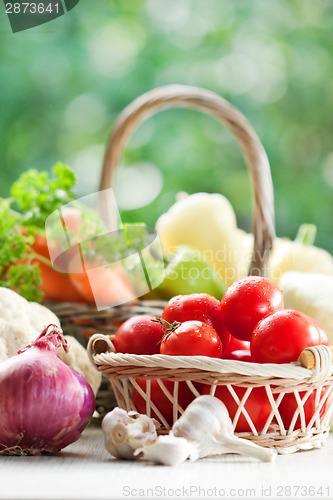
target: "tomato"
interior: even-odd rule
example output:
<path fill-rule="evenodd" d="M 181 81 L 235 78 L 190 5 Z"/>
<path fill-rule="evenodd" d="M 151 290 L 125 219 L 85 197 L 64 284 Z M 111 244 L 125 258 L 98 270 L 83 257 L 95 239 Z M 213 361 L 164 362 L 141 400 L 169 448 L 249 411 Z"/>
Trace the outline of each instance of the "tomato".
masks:
<path fill-rule="evenodd" d="M 321 341 L 321 345 L 324 345 L 329 346 L 329 340 L 328 336 L 326 332 L 318 321 L 313 318 L 312 319 L 312 320 L 318 329 L 319 331 Z"/>
<path fill-rule="evenodd" d="M 244 407 L 251 419 L 257 431 L 260 432 L 264 427 L 271 412 L 271 405 L 264 387 L 256 387 L 258 388 L 253 388 L 245 403 Z M 216 387 L 216 390 L 214 396 L 221 400 L 225 405 L 229 413 L 230 418 L 233 421 L 239 405 L 236 403 L 227 386 L 220 385 Z M 235 431 L 240 432 L 252 432 L 251 428 L 243 413 L 241 413 L 236 424 Z M 241 401 L 247 389 L 243 387 L 233 386 L 232 387 Z M 202 390 L 202 394 L 210 394 L 211 385 L 206 385 Z"/>
<path fill-rule="evenodd" d="M 160 346 L 160 353 L 168 355 L 197 355 L 208 356 L 217 358 L 221 358 L 222 354 L 222 346 L 220 338 L 214 329 L 209 325 L 200 321 L 186 321 L 174 330 L 164 336 Z"/>
<path fill-rule="evenodd" d="M 223 355 L 223 359 L 235 360 L 242 361 L 250 362 L 253 361 L 252 359 L 250 350 L 237 350 L 226 353 L 227 354 Z"/>
<path fill-rule="evenodd" d="M 249 276 L 234 283 L 228 288 L 223 296 L 221 303 L 221 309 L 225 325 L 230 334 L 239 339 L 250 341 L 252 333 L 257 323 L 265 317 L 279 310 L 283 309 L 284 305 L 283 296 L 279 288 L 271 281 L 262 277 L 256 276 Z"/>
<path fill-rule="evenodd" d="M 194 320 L 201 321 L 213 327 L 220 337 L 223 344 L 224 343 L 228 343 L 230 334 L 224 327 L 223 320 L 221 314 L 221 305 L 218 299 L 206 293 L 195 293 L 188 295 L 179 295 L 172 298 L 166 305 L 162 314 L 162 318 L 171 323 L 175 321 L 182 322 L 190 320 Z"/>
<path fill-rule="evenodd" d="M 293 418 L 295 412 L 298 407 L 298 404 L 294 393 L 285 393 L 278 408 L 280 414 L 284 425 L 287 430 L 290 425 Z M 308 397 L 305 402 L 303 406 L 304 410 L 305 421 L 305 425 L 308 425 L 315 412 L 316 405 L 315 404 L 317 390 L 313 390 Z M 293 429 L 301 428 L 301 419 L 299 414 Z M 319 413 L 319 417 L 321 418 L 325 411 L 326 405 L 326 401 L 322 407 Z M 326 391 L 327 387 L 321 388 L 320 401 L 324 395 Z M 303 392 L 299 392 L 299 395 L 302 400 L 306 393 L 305 391 Z"/>
<path fill-rule="evenodd" d="M 160 351 L 160 343 L 164 334 L 163 325 L 159 323 L 156 317 L 149 315 L 141 315 L 130 318 L 121 325 L 117 331 L 113 342 L 117 352 L 136 354 L 143 354 L 147 355 L 158 354 Z"/>
<path fill-rule="evenodd" d="M 173 423 L 173 404 L 165 394 L 158 383 L 156 379 L 151 379 L 150 400 L 160 412 L 171 427 Z M 185 382 L 180 382 L 178 386 L 178 403 L 184 410 L 195 397 L 194 395 Z M 137 390 L 134 386 L 132 392 L 132 399 L 136 408 L 139 413 L 146 414 L 146 401 Z M 173 396 L 174 386 L 174 382 L 165 379 L 161 379 L 169 393 Z M 141 379 L 137 378 L 136 381 L 140 388 L 146 393 L 146 379 Z M 161 420 L 154 410 L 151 411 L 151 416 L 161 422 Z"/>
<path fill-rule="evenodd" d="M 223 357 L 231 352 L 241 350 L 250 350 L 250 341 L 242 341 L 231 335 L 230 334 L 229 342 L 226 346 L 226 344 L 223 345 Z"/>
<path fill-rule="evenodd" d="M 254 361 L 261 363 L 288 363 L 297 360 L 301 352 L 307 347 L 318 345 L 322 343 L 321 333 L 312 319 L 303 313 L 298 311 L 287 309 L 278 311 L 259 322 L 254 331 L 251 340 L 251 353 Z"/>

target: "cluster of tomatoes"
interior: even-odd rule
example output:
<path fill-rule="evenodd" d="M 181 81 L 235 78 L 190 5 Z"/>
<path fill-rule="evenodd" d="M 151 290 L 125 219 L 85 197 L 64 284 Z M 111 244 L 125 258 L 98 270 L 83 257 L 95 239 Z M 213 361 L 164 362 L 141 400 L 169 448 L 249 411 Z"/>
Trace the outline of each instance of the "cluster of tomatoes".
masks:
<path fill-rule="evenodd" d="M 131 318 L 121 325 L 116 334 L 114 344 L 117 352 L 136 354 L 196 355 L 261 363 L 288 363 L 297 360 L 302 350 L 307 347 L 324 344 L 328 345 L 328 335 L 317 322 L 299 311 L 284 309 L 283 295 L 279 288 L 270 280 L 260 277 L 250 276 L 234 283 L 228 288 L 220 301 L 207 294 L 180 295 L 173 298 L 166 304 L 161 319 L 147 315 L 138 316 Z M 253 388 L 244 406 L 258 432 L 262 430 L 271 412 L 271 404 L 264 387 Z M 172 404 L 159 385 L 157 380 L 151 380 L 150 399 L 168 423 L 172 425 L 173 415 Z M 279 411 L 285 427 L 289 427 L 297 405 L 295 394 L 285 394 L 279 406 Z M 232 420 L 237 411 L 238 405 L 226 386 L 221 385 L 216 388 L 215 394 L 226 406 Z M 185 381 L 180 382 L 178 393 L 178 402 L 184 408 L 195 398 Z M 305 422 L 309 422 L 314 412 L 316 391 L 312 392 L 304 404 Z M 139 392 L 133 387 L 132 395 L 133 401 L 139 412 L 146 413 L 146 402 Z M 241 413 L 236 426 L 236 431 L 242 432 L 251 430 L 245 416 Z M 202 394 L 210 394 L 211 386 L 195 382 L 195 387 Z M 247 388 L 233 386 L 234 393 L 241 400 Z M 174 382 L 164 379 L 165 386 L 172 395 Z M 146 379 L 135 379 L 138 385 L 145 393 Z M 300 426 L 299 415 L 295 425 Z"/>

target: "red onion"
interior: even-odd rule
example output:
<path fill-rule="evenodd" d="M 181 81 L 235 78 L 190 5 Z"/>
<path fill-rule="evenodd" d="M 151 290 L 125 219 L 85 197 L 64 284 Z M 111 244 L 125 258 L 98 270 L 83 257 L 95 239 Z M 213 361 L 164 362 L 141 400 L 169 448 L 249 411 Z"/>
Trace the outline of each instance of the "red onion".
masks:
<path fill-rule="evenodd" d="M 56 452 L 78 439 L 89 422 L 95 407 L 95 400 L 93 392 L 90 386 L 82 376 L 63 362 L 57 354 L 57 348 L 62 345 L 67 352 L 68 345 L 61 330 L 54 325 L 49 325 L 32 344 L 28 346 L 16 355 L 0 363 L 0 454 L 36 455 Z"/>

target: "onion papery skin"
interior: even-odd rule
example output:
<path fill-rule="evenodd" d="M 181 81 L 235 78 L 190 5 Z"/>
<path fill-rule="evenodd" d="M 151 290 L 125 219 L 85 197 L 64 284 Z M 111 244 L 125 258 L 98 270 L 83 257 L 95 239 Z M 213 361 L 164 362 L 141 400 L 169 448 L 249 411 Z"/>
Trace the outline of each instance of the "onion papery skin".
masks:
<path fill-rule="evenodd" d="M 93 392 L 90 386 L 82 376 L 69 367 L 61 360 L 53 349 L 45 350 L 35 346 L 30 346 L 27 350 L 0 363 L 0 453 L 4 454 L 27 455 L 37 455 L 47 453 L 55 453 L 78 439 L 89 422 L 95 407 L 95 400 Z"/>

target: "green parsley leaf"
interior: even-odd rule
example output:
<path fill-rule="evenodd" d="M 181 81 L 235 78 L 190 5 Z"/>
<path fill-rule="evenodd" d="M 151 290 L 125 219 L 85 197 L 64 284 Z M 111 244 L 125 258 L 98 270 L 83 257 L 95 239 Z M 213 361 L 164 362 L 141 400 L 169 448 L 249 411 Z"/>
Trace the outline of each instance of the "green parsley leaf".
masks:
<path fill-rule="evenodd" d="M 8 201 L 0 199 L 0 246 L 1 250 L 0 255 L 0 286 L 12 288 L 28 300 L 40 301 L 42 297 L 42 293 L 37 287 L 40 283 L 40 273 L 37 264 L 31 264 L 28 256 L 31 249 L 32 237 L 27 234 L 18 231 L 20 224 L 20 216 L 10 209 Z"/>
<path fill-rule="evenodd" d="M 45 227 L 45 221 L 50 214 L 76 198 L 72 189 L 75 185 L 76 179 L 75 175 L 69 167 L 61 163 L 57 163 L 52 169 L 53 177 L 50 177 L 47 172 L 40 172 L 34 169 L 31 169 L 21 175 L 17 181 L 12 185 L 11 194 L 13 201 L 19 210 L 23 213 L 22 224 L 32 232 Z"/>

